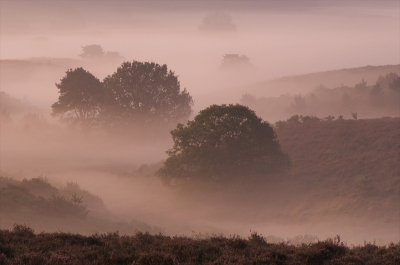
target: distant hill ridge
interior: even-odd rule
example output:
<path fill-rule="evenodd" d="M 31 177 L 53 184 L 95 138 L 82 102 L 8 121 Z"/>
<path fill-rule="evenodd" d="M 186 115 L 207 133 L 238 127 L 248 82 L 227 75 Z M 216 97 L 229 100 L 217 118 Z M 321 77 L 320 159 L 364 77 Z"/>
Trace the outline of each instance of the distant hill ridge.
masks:
<path fill-rule="evenodd" d="M 241 87 L 235 90 L 241 90 L 245 93 L 249 93 L 258 96 L 278 96 L 287 93 L 296 94 L 309 92 L 320 85 L 330 88 L 338 87 L 344 85 L 349 86 L 353 86 L 363 79 L 365 79 L 368 85 L 372 85 L 380 75 L 384 75 L 391 72 L 400 73 L 400 64 L 395 65 L 369 66 L 371 65 L 355 68 L 348 68 L 336 70 L 332 70 L 299 75 L 287 76 L 272 79 L 256 83 Z"/>

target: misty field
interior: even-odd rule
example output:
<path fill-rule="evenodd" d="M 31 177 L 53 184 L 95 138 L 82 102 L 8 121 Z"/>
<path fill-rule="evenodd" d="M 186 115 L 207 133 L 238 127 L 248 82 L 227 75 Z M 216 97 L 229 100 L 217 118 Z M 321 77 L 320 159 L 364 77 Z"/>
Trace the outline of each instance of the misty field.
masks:
<path fill-rule="evenodd" d="M 94 5 L 91 1 L 4 1 L 0 3 L 1 22 L 0 57 L 0 264 L 376 264 L 400 264 L 400 124 L 399 3 L 395 0 L 369 1 L 100 1 Z"/>
<path fill-rule="evenodd" d="M 55 153 L 43 148 L 41 156 L 34 159 L 34 165 L 40 165 L 49 159 L 47 153 L 53 156 L 53 180 L 42 176 L 20 180 L 32 174 L 24 171 L 8 175 L 4 173 L 0 182 L 1 194 L 2 227 L 12 227 L 15 222 L 28 224 L 37 231 L 55 231 L 59 229 L 88 235 L 97 232 L 112 232 L 116 230 L 130 234 L 136 230 L 153 232 L 186 233 L 193 231 L 212 233 L 237 233 L 242 235 L 253 229 L 268 235 L 292 237 L 307 233 L 318 234 L 319 238 L 340 234 L 345 241 L 362 243 L 364 239 L 376 240 L 382 244 L 398 241 L 399 166 L 397 153 L 399 144 L 398 130 L 399 118 L 383 118 L 364 120 L 337 120 L 333 121 L 315 120 L 304 122 L 288 121 L 276 129 L 279 142 L 291 159 L 291 169 L 285 172 L 270 174 L 268 178 L 248 177 L 244 179 L 239 177 L 219 181 L 187 182 L 178 188 L 165 187 L 154 174 L 163 163 L 143 164 L 137 168 L 100 154 L 99 142 L 76 140 L 82 150 L 79 156 L 75 153 Z M 29 149 L 44 140 L 41 133 L 36 136 L 36 144 L 30 143 Z M 15 157 L 8 157 L 9 165 L 18 168 Z M 79 168 L 72 171 L 65 170 L 72 166 Z M 111 150 L 112 144 L 107 142 L 107 150 Z M 49 143 L 50 138 L 47 134 L 45 140 Z M 7 145 L 3 145 L 3 151 L 7 149 Z M 94 145 L 98 147 L 89 152 Z M 79 163 L 85 157 L 85 163 Z M 33 170 L 44 170 L 39 167 Z M 26 160 L 25 165 L 31 165 Z"/>

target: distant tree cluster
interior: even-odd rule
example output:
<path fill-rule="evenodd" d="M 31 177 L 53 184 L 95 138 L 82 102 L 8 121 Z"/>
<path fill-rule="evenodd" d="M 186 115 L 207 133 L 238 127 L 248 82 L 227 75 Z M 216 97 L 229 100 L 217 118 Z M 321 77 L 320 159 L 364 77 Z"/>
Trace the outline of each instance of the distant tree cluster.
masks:
<path fill-rule="evenodd" d="M 119 59 L 123 59 L 123 57 L 117 52 L 105 52 L 101 46 L 102 45 L 93 44 L 91 45 L 87 45 L 82 47 L 82 52 L 79 56 L 85 59 L 110 59 L 114 60 Z"/>
<path fill-rule="evenodd" d="M 232 17 L 228 14 L 224 12 L 218 11 L 216 11 L 209 14 L 204 17 L 202 22 L 199 26 L 199 30 L 204 31 L 215 31 L 219 32 L 228 31 L 234 31 L 236 30 L 236 26 L 232 21 Z"/>
<path fill-rule="evenodd" d="M 254 70 L 254 66 L 251 63 L 249 57 L 245 56 L 246 55 L 232 54 L 224 54 L 222 62 L 220 68 L 222 70 L 237 70 L 241 71 L 246 70 Z"/>
<path fill-rule="evenodd" d="M 396 73 L 392 72 L 385 75 L 380 75 L 375 84 L 370 85 L 363 79 L 353 87 L 344 86 L 333 88 L 327 88 L 322 85 L 305 95 L 282 95 L 278 97 L 262 97 L 258 98 L 250 94 L 244 94 L 241 99 L 241 103 L 250 107 L 257 111 L 263 117 L 269 117 L 274 116 L 280 119 L 287 117 L 289 115 L 301 115 L 308 116 L 313 115 L 322 116 L 335 115 L 339 116 L 344 115 L 351 117 L 355 119 L 359 116 L 366 117 L 400 116 L 400 76 Z"/>
<path fill-rule="evenodd" d="M 192 111 L 193 101 L 186 89 L 181 90 L 177 76 L 164 65 L 153 63 L 132 61 L 123 63 L 114 74 L 107 76 L 102 82 L 90 73 L 82 68 L 68 70 L 65 77 L 56 85 L 60 94 L 57 102 L 52 105 L 52 115 L 60 116 L 62 121 L 69 124 L 78 125 L 85 129 L 97 128 L 101 127 L 111 131 L 129 134 L 151 128 L 159 128 L 187 120 Z"/>

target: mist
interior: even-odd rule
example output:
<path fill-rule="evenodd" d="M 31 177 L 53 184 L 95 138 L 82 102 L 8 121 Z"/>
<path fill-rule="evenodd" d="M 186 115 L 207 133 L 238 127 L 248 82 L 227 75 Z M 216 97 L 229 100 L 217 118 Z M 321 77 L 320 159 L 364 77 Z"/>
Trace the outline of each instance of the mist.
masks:
<path fill-rule="evenodd" d="M 100 130 L 85 132 L 67 126 L 51 115 L 51 105 L 57 101 L 59 94 L 55 84 L 60 82 L 67 70 L 82 67 L 101 80 L 114 73 L 123 61 L 153 62 L 167 65 L 179 78 L 181 89 L 186 88 L 194 100 L 192 118 L 201 110 L 213 104 L 241 103 L 241 96 L 247 92 L 265 98 L 312 93 L 319 85 L 326 85 L 330 88 L 355 86 L 364 77 L 370 86 L 382 75 L 389 73 L 381 70 L 324 76 L 309 82 L 274 82 L 290 77 L 314 73 L 368 66 L 393 66 L 394 71 L 400 72 L 399 1 L 215 1 L 101 1 L 94 5 L 92 1 L 1 1 L 0 80 L 1 91 L 17 101 L 8 105 L 2 102 L 1 108 L 11 112 L 11 122 L 1 124 L 0 147 L 0 171 L 2 176 L 21 181 L 44 175 L 52 186 L 62 189 L 68 181 L 79 183 L 80 188 L 100 197 L 108 211 L 107 215 L 121 221 L 139 220 L 170 235 L 199 233 L 248 235 L 250 230 L 287 239 L 299 235 L 313 234 L 322 239 L 339 234 L 350 243 L 378 240 L 382 245 L 400 239 L 398 228 L 391 223 L 386 228 L 380 219 L 369 220 L 348 215 L 338 216 L 328 212 L 323 216 L 325 205 L 312 204 L 309 200 L 299 201 L 302 195 L 320 187 L 318 180 L 302 182 L 287 176 L 263 183 L 243 185 L 241 189 L 228 184 L 222 192 L 215 187 L 183 190 L 166 187 L 155 174 L 167 157 L 166 152 L 173 144 L 169 131 L 175 127 L 165 127 L 161 137 L 119 137 Z M 236 31 L 199 31 L 204 17 L 216 10 L 230 15 L 236 27 Z M 277 107 L 258 115 L 272 123 L 290 118 L 293 114 L 316 115 L 338 115 L 343 113 L 326 113 L 329 105 L 307 112 L 292 111 L 276 113 Z M 248 57 L 252 68 L 223 71 L 221 67 L 224 54 L 236 54 Z M 105 52 L 118 52 L 122 58 L 105 58 L 85 59 L 80 56 L 83 45 L 101 45 Z M 360 118 L 399 117 L 398 110 L 376 112 L 346 108 L 345 119 L 354 111 L 358 111 Z M 293 223 L 282 219 L 298 218 Z M 27 116 L 28 113 L 36 113 L 43 116 Z M 311 218 L 300 219 L 308 212 Z M 287 104 L 282 109 L 290 107 L 291 97 Z"/>
<path fill-rule="evenodd" d="M 196 106 L 200 109 L 212 103 L 229 103 L 237 99 L 225 94 L 219 96 L 217 91 L 226 88 L 253 83 L 283 76 L 297 75 L 314 72 L 371 65 L 397 64 L 399 55 L 398 24 L 398 5 L 397 1 L 361 2 L 330 1 L 322 3 L 311 1 L 295 5 L 291 3 L 251 2 L 230 4 L 226 2 L 210 3 L 183 3 L 171 1 L 127 3 L 123 1 L 113 4 L 106 2 L 94 7 L 89 2 L 71 3 L 60 1 L 52 3 L 38 1 L 33 5 L 5 1 L 2 5 L 2 36 L 0 56 L 3 59 L 24 59 L 35 57 L 68 58 L 79 59 L 82 45 L 99 44 L 107 51 L 118 51 L 126 60 L 149 61 L 165 64 L 179 75 L 182 86 L 190 90 L 197 102 Z M 66 69 L 59 69 L 46 84 L 42 84 L 36 89 L 23 90 L 9 89 L 2 84 L 2 90 L 18 97 L 26 97 L 33 102 L 40 101 L 43 107 L 48 106 L 57 99 L 57 94 L 53 84 L 61 77 Z M 248 56 L 257 70 L 249 74 L 223 76 L 219 71 L 223 54 L 235 53 Z M 198 28 L 204 16 L 213 11 L 223 11 L 229 13 L 237 27 L 237 32 L 199 32 Z M 114 72 L 118 64 L 110 65 L 102 63 L 87 68 L 100 79 Z M 216 95 L 215 102 L 206 101 L 208 93 Z M 24 17 L 20 20 L 14 21 L 16 17 Z"/>

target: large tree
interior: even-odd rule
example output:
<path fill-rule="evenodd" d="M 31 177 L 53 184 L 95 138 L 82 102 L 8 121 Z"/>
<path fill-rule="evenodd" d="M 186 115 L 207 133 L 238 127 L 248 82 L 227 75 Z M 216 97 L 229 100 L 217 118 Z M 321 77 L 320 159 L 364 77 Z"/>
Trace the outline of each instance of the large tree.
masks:
<path fill-rule="evenodd" d="M 74 70 L 70 69 L 66 72 L 66 76 L 62 78 L 60 83 L 56 84 L 60 94 L 57 102 L 52 105 L 52 116 L 60 116 L 62 121 L 72 124 L 79 124 L 85 129 L 92 127 L 96 124 L 100 110 L 103 96 L 103 91 L 101 82 L 89 72 L 80 67 Z"/>
<path fill-rule="evenodd" d="M 186 125 L 178 124 L 177 128 L 171 132 L 174 144 L 167 152 L 169 156 L 158 173 L 164 181 L 168 183 L 172 180 L 192 179 L 209 180 L 222 180 L 233 179 L 237 177 L 260 176 L 262 177 L 269 173 L 289 167 L 290 163 L 289 157 L 281 149 L 275 133 L 271 126 L 260 118 L 246 106 L 238 105 L 213 105 L 203 110 L 191 121 Z"/>
<path fill-rule="evenodd" d="M 110 128 L 131 133 L 132 132 L 144 129 L 152 129 L 185 121 L 187 120 L 192 111 L 193 101 L 186 89 L 181 90 L 177 76 L 164 65 L 160 65 L 155 63 L 132 61 L 134 62 L 124 62 L 113 75 L 106 77 L 103 82 L 106 93 L 106 99 L 104 107 L 103 117 Z"/>

